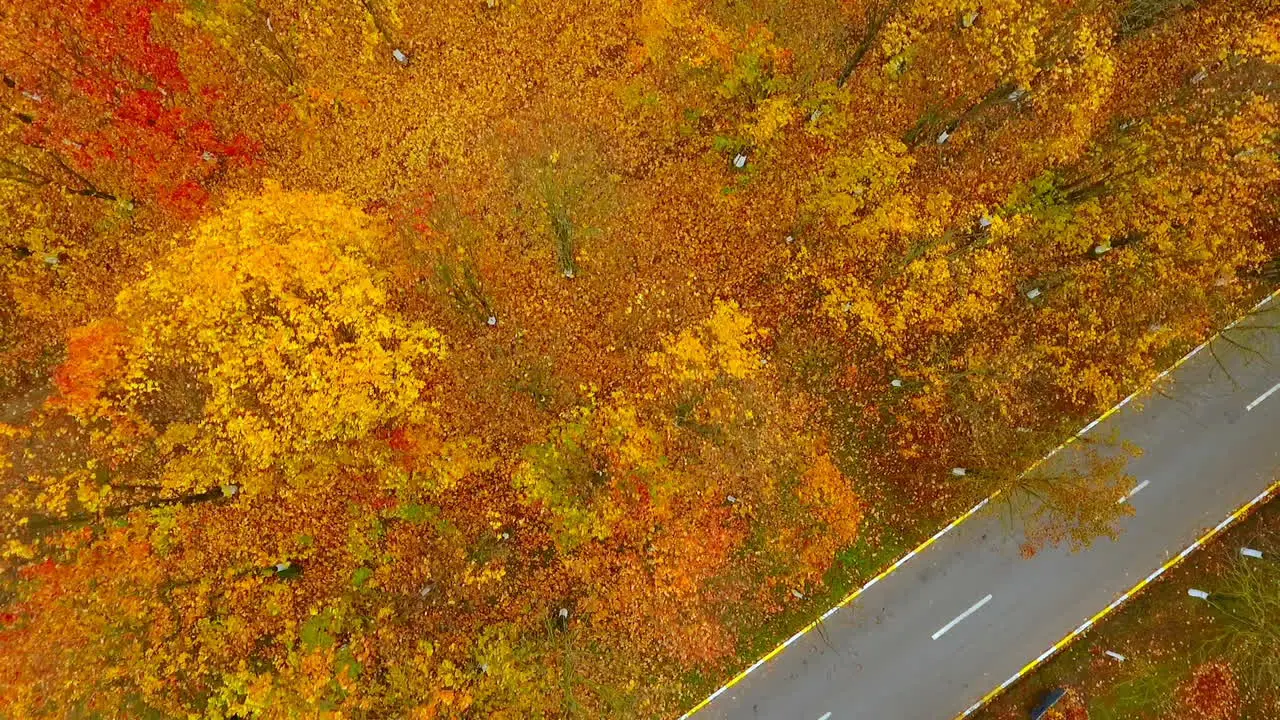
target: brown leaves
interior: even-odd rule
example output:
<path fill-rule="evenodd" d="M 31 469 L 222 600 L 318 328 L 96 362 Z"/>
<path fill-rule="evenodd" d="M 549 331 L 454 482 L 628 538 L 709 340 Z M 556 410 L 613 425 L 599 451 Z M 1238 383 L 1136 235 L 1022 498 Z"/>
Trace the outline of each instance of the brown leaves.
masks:
<path fill-rule="evenodd" d="M 1201 664 L 1194 669 L 1191 675 L 1178 689 L 1178 699 L 1183 711 L 1192 716 L 1206 720 L 1233 720 L 1239 716 L 1241 700 L 1235 677 L 1229 665 L 1219 661 Z"/>

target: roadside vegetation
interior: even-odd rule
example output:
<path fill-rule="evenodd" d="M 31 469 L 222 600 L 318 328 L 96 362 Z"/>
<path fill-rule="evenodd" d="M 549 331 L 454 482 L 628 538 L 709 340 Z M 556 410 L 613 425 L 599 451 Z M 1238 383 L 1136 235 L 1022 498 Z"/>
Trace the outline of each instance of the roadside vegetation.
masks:
<path fill-rule="evenodd" d="M 1280 276 L 1280 11 L 1271 0 L 641 0 L 45 0 L 11 0 L 0 15 L 0 717 L 173 717 L 642 718 L 674 716 L 948 519 L 998 488 L 1034 526 L 1034 543 L 1081 543 L 1113 531 L 1129 479 L 1109 448 L 1084 473 L 1021 475 L 1032 461 L 1270 291 Z"/>

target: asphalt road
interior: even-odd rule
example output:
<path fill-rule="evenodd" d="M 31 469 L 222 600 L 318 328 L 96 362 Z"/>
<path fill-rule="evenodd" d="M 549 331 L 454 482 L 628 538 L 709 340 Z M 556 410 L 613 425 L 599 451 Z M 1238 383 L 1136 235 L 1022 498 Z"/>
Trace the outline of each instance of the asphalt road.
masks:
<path fill-rule="evenodd" d="M 1122 532 L 1115 542 L 1104 538 L 1075 553 L 1064 547 L 1046 549 L 1029 559 L 1020 557 L 1021 537 L 998 512 L 1001 503 L 994 502 L 887 577 L 696 713 L 693 720 L 951 720 L 1247 501 L 1266 489 L 1280 470 L 1280 330 L 1247 329 L 1250 325 L 1280 324 L 1280 299 L 1273 302 L 1181 365 L 1152 388 L 1091 429 L 1088 435 L 1115 436 L 1139 445 L 1145 452 L 1128 465 L 1141 488 L 1129 499 L 1136 513 L 1122 521 Z M 1049 462 L 1071 462 L 1079 443 L 1068 446 Z"/>

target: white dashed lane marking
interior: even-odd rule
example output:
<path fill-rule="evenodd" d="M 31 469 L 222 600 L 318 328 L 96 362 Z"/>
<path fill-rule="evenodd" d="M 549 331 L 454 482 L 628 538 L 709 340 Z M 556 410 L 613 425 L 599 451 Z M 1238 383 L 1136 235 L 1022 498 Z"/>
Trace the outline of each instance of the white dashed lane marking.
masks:
<path fill-rule="evenodd" d="M 932 639 L 936 640 L 960 622 L 970 615 L 975 612 L 992 599 L 992 594 L 988 595 L 955 618 L 932 635 Z"/>
<path fill-rule="evenodd" d="M 1149 480 L 1144 480 L 1133 489 L 1126 495 L 1121 497 L 1117 502 L 1117 504 L 1122 504 L 1135 495 L 1151 483 Z"/>
<path fill-rule="evenodd" d="M 1246 411 L 1250 411 L 1267 399 L 1269 397 L 1280 389 L 1280 383 L 1279 382 L 1246 406 Z"/>

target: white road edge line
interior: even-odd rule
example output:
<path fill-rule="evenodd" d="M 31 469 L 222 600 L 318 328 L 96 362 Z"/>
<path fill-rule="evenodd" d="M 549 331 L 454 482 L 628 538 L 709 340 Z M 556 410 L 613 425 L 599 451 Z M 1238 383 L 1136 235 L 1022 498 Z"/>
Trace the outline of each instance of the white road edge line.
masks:
<path fill-rule="evenodd" d="M 970 615 L 979 609 L 992 599 L 993 595 L 989 594 L 976 603 L 933 634 L 931 639 L 936 640 Z"/>
<path fill-rule="evenodd" d="M 1150 484 L 1150 480 L 1144 480 L 1134 488 L 1126 495 L 1121 497 L 1117 502 L 1117 504 L 1122 504 L 1135 495 Z"/>
<path fill-rule="evenodd" d="M 1246 411 L 1250 411 L 1280 389 L 1280 382 L 1279 382 L 1246 406 Z"/>

